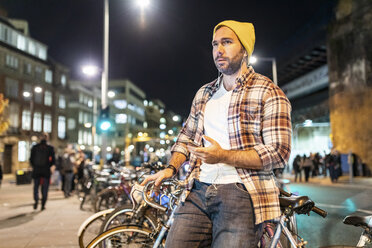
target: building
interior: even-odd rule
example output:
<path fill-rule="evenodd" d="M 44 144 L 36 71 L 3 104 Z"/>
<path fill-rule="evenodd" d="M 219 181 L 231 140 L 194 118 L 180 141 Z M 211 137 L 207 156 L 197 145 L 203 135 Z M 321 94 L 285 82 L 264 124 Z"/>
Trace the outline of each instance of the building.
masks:
<path fill-rule="evenodd" d="M 5 97 L 9 99 L 9 105 L 5 114 L 10 119 L 10 128 L 0 136 L 0 148 L 1 154 L 0 158 L 4 168 L 4 173 L 11 173 L 18 169 L 27 168 L 32 143 L 37 142 L 37 136 L 42 132 L 46 132 L 50 134 L 50 141 L 58 150 L 63 148 L 66 143 L 66 110 L 67 102 L 69 69 L 48 57 L 46 45 L 34 39 L 28 35 L 28 25 L 26 21 L 20 20 L 11 20 L 0 16 L 0 93 L 3 93 Z"/>

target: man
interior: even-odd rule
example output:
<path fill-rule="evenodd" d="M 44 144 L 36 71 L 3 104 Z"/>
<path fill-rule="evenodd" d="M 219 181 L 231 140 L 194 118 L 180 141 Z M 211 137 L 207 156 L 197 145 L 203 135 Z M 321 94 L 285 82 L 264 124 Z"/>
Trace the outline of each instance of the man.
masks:
<path fill-rule="evenodd" d="M 175 219 L 167 238 L 166 247 L 257 247 L 258 240 L 262 232 L 262 222 L 276 218 L 280 215 L 278 193 L 273 174 L 273 168 L 283 168 L 289 158 L 291 137 L 290 104 L 283 92 L 267 78 L 255 72 L 248 62 L 253 51 L 255 39 L 253 24 L 233 21 L 223 21 L 214 28 L 212 45 L 214 62 L 221 75 L 214 81 L 201 87 L 193 101 L 190 114 L 172 149 L 172 156 L 167 168 L 147 178 L 144 183 L 153 179 L 158 186 L 163 179 L 172 177 L 187 158 L 190 162 L 190 170 L 186 181 L 188 186 L 185 196 L 185 200 L 176 211 Z"/>
<path fill-rule="evenodd" d="M 34 180 L 34 203 L 33 208 L 37 209 L 39 199 L 39 195 L 38 193 L 40 184 L 41 186 L 42 199 L 41 206 L 41 210 L 45 210 L 45 204 L 47 200 L 49 186 L 51 173 L 51 168 L 55 163 L 55 155 L 54 148 L 47 144 L 48 136 L 47 132 L 40 135 L 40 143 L 32 147 L 31 151 L 30 162 L 33 169 L 32 176 Z"/>

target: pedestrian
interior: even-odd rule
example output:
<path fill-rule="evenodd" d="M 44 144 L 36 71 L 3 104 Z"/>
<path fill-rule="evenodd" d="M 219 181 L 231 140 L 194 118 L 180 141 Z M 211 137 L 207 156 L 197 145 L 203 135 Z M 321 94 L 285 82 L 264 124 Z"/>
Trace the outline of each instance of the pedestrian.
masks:
<path fill-rule="evenodd" d="M 301 167 L 303 168 L 305 176 L 305 182 L 308 182 L 309 180 L 310 174 L 311 169 L 312 171 L 313 166 L 313 162 L 310 157 L 308 157 L 305 155 L 303 155 L 303 157 Z"/>
<path fill-rule="evenodd" d="M 121 160 L 121 155 L 120 150 L 117 146 L 114 150 L 114 153 L 113 151 L 112 156 L 110 160 L 109 159 L 109 163 L 114 162 L 116 164 L 118 164 Z"/>
<path fill-rule="evenodd" d="M 62 169 L 64 177 L 64 194 L 65 198 L 71 196 L 72 186 L 73 188 L 74 171 L 75 163 L 76 163 L 74 150 L 68 147 L 65 150 L 62 161 Z"/>
<path fill-rule="evenodd" d="M 174 221 L 166 240 L 166 247 L 257 247 L 258 239 L 262 232 L 262 223 L 279 217 L 281 213 L 278 198 L 279 193 L 273 174 L 273 168 L 284 168 L 290 154 L 291 130 L 290 103 L 284 93 L 269 79 L 255 72 L 249 64 L 249 58 L 253 51 L 255 40 L 253 24 L 234 21 L 223 21 L 216 26 L 213 32 L 212 51 L 214 62 L 221 75 L 215 80 L 201 87 L 194 97 L 188 119 L 178 135 L 176 143 L 172 148 L 172 156 L 166 169 L 148 177 L 142 184 L 155 179 L 155 185 L 159 185 L 162 180 L 174 176 L 187 158 L 191 162 L 186 181 L 187 188 L 183 197 L 184 201 L 176 211 Z"/>
<path fill-rule="evenodd" d="M 297 182 L 297 178 L 299 178 L 299 182 L 302 182 L 302 171 L 301 160 L 301 156 L 299 155 L 297 155 L 294 160 L 293 163 L 293 170 L 295 178 L 294 181 Z"/>
<path fill-rule="evenodd" d="M 30 163 L 33 169 L 32 173 L 32 177 L 34 181 L 34 186 L 33 190 L 34 202 L 33 208 L 37 209 L 38 204 L 39 200 L 39 187 L 41 186 L 42 199 L 41 202 L 41 210 L 44 210 L 47 199 L 51 173 L 51 168 L 55 163 L 55 154 L 53 146 L 47 144 L 48 138 L 48 133 L 42 133 L 39 138 L 40 138 L 40 142 L 34 146 L 33 146 L 31 150 Z"/>
<path fill-rule="evenodd" d="M 336 183 L 337 182 L 339 177 L 342 173 L 341 168 L 341 159 L 339 154 L 337 150 L 333 149 L 328 159 L 328 165 L 330 176 L 331 181 L 334 183 Z"/>

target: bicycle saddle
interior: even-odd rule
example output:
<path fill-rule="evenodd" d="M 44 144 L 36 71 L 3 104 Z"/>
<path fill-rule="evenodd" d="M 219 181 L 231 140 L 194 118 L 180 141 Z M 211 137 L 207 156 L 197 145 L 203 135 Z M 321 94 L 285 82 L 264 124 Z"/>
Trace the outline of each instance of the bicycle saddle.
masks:
<path fill-rule="evenodd" d="M 368 228 L 372 228 L 372 215 L 367 216 L 363 216 L 349 215 L 348 217 L 347 215 L 343 221 L 343 223 L 349 225 L 360 226 Z"/>
<path fill-rule="evenodd" d="M 288 197 L 279 197 L 280 205 L 281 208 L 289 208 L 299 214 L 305 214 L 311 211 L 311 210 L 314 206 L 315 205 L 313 201 L 311 200 L 306 196 L 292 196 Z"/>

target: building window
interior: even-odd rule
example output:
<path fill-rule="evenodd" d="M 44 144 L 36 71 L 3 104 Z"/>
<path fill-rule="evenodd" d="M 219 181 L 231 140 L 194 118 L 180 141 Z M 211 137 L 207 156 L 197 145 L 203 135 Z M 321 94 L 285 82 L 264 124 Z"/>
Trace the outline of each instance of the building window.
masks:
<path fill-rule="evenodd" d="M 34 41 L 30 40 L 28 40 L 28 52 L 33 55 L 37 54 L 36 53 L 36 49 Z"/>
<path fill-rule="evenodd" d="M 41 67 L 37 66 L 35 66 L 35 78 L 38 80 L 43 80 L 43 69 Z"/>
<path fill-rule="evenodd" d="M 61 78 L 60 82 L 61 80 L 61 85 L 66 86 L 66 84 L 67 80 L 65 75 L 63 74 L 62 73 Z"/>
<path fill-rule="evenodd" d="M 31 128 L 31 115 L 30 110 L 23 110 L 22 113 L 22 129 L 25 130 L 30 130 Z"/>
<path fill-rule="evenodd" d="M 79 111 L 78 123 L 79 122 L 81 125 L 83 122 L 83 112 Z"/>
<path fill-rule="evenodd" d="M 53 79 L 53 72 L 51 70 L 47 69 L 45 72 L 45 82 L 50 83 L 52 83 Z"/>
<path fill-rule="evenodd" d="M 47 55 L 46 48 L 44 46 L 38 45 L 38 57 L 44 60 L 46 60 Z"/>
<path fill-rule="evenodd" d="M 19 124 L 19 105 L 17 103 L 13 103 L 9 105 L 9 117 L 10 127 L 17 128 L 18 128 Z"/>
<path fill-rule="evenodd" d="M 121 109 L 125 109 L 127 106 L 127 101 L 125 100 L 114 100 L 113 103 L 116 108 Z"/>
<path fill-rule="evenodd" d="M 71 118 L 69 118 L 68 121 L 68 130 L 74 130 L 76 127 L 76 123 L 75 119 Z"/>
<path fill-rule="evenodd" d="M 6 89 L 5 90 L 6 96 L 11 97 L 17 98 L 18 96 L 18 81 L 10 78 L 5 78 Z"/>
<path fill-rule="evenodd" d="M 127 115 L 125 114 L 116 114 L 115 117 L 115 122 L 118 124 L 125 124 L 127 121 Z"/>
<path fill-rule="evenodd" d="M 59 95 L 59 102 L 58 100 L 59 104 L 58 105 L 60 109 L 65 109 L 66 107 L 66 103 L 65 96 L 63 95 Z"/>
<path fill-rule="evenodd" d="M 58 116 L 58 136 L 60 139 L 64 139 L 66 136 L 66 120 L 65 116 Z"/>
<path fill-rule="evenodd" d="M 27 146 L 28 148 L 28 142 L 24 141 L 19 141 L 18 144 L 18 161 L 21 162 L 26 162 L 28 159 L 29 158 L 28 151 Z"/>
<path fill-rule="evenodd" d="M 33 116 L 33 131 L 37 132 L 41 132 L 42 130 L 42 116 L 41 112 L 35 112 Z"/>
<path fill-rule="evenodd" d="M 52 131 L 52 118 L 50 114 L 44 114 L 44 121 L 43 125 L 44 131 L 45 132 L 51 133 Z"/>
<path fill-rule="evenodd" d="M 40 103 L 44 102 L 43 101 L 43 96 L 42 92 L 35 92 L 34 94 L 35 98 L 34 96 L 35 102 Z"/>
<path fill-rule="evenodd" d="M 83 144 L 83 134 L 82 130 L 79 130 L 78 133 L 78 144 Z"/>
<path fill-rule="evenodd" d="M 24 36 L 19 34 L 17 34 L 17 48 L 23 51 L 25 51 L 26 47 L 26 40 Z"/>
<path fill-rule="evenodd" d="M 89 108 L 93 107 L 93 99 L 91 98 L 88 99 L 88 105 L 87 103 L 88 107 L 91 107 Z"/>
<path fill-rule="evenodd" d="M 44 96 L 44 104 L 47 106 L 52 106 L 52 92 L 48 91 L 45 91 Z"/>
<path fill-rule="evenodd" d="M 7 54 L 6 57 L 6 65 L 12 68 L 17 69 L 18 67 L 18 58 L 14 56 Z"/>
<path fill-rule="evenodd" d="M 31 75 L 32 71 L 32 65 L 30 63 L 24 62 L 24 74 L 26 74 Z"/>

